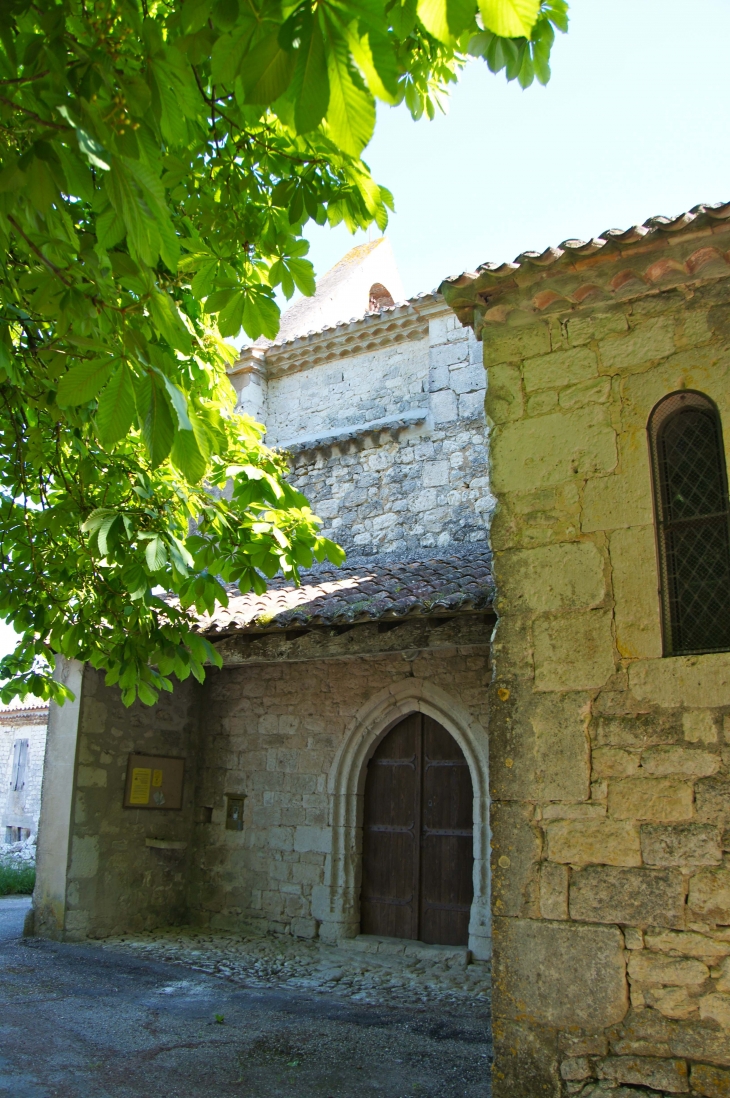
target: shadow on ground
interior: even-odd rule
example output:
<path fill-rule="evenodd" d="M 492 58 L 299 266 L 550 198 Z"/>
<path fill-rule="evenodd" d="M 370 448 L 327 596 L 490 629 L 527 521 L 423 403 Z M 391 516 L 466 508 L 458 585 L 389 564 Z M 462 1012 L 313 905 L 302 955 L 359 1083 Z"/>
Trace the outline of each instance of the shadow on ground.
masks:
<path fill-rule="evenodd" d="M 173 1098 L 365 1098 L 489 1098 L 489 1020 L 485 1007 L 411 1009 L 358 1004 L 323 994 L 237 986 L 180 965 L 170 965 L 91 945 L 78 945 L 21 937 L 28 897 L 0 898 L 0 1096 L 23 1098 L 145 1098 L 158 1094 Z"/>

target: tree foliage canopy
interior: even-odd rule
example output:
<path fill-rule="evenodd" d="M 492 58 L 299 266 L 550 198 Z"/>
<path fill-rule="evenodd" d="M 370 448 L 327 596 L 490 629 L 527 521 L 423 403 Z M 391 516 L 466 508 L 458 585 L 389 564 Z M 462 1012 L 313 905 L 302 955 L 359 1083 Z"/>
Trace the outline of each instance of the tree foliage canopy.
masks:
<path fill-rule="evenodd" d="M 565 0 L 184 0 L 4 0 L 0 43 L 0 612 L 21 634 L 15 652 L 0 663 L 3 701 L 20 692 L 64 699 L 64 688 L 51 677 L 56 652 L 101 666 L 129 704 L 137 696 L 150 705 L 175 676 L 202 676 L 205 662 L 218 660 L 212 646 L 194 628 L 196 616 L 227 600 L 225 583 L 260 592 L 279 569 L 293 578 L 315 558 L 342 561 L 341 550 L 323 537 L 305 499 L 287 484 L 285 459 L 262 444 L 263 427 L 234 411 L 235 397 L 225 374 L 233 353 L 224 341 L 243 330 L 252 339 L 277 335 L 279 313 L 274 294 L 315 291 L 304 232 L 307 223 L 385 228 L 393 199 L 360 159 L 375 126 L 376 102 L 405 104 L 414 117 L 431 116 L 470 53 L 523 85 L 547 81 L 554 28 L 567 29 Z"/>

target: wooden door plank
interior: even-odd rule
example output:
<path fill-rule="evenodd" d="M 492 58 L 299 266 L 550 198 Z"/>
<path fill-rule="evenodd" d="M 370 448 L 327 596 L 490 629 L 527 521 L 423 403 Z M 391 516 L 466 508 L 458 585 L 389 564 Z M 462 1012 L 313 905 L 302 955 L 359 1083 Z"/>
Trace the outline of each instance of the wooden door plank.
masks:
<path fill-rule="evenodd" d="M 457 945 L 468 945 L 468 926 L 473 893 L 473 793 L 470 773 L 463 752 L 448 731 L 429 717 L 425 717 L 423 736 L 421 850 L 420 938 L 426 942 Z"/>
<path fill-rule="evenodd" d="M 381 742 L 369 763 L 366 777 L 364 810 L 361 909 L 361 929 L 363 933 L 408 938 L 417 937 L 418 903 L 418 879 L 416 870 L 420 840 L 420 759 L 421 725 L 420 714 L 412 714 L 395 726 Z"/>

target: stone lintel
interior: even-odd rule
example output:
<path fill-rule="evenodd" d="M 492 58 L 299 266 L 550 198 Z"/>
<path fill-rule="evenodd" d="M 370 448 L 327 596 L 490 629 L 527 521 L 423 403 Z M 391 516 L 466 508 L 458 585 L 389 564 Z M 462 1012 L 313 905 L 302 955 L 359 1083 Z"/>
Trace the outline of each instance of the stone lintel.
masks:
<path fill-rule="evenodd" d="M 432 615 L 401 620 L 387 619 L 380 622 L 365 622 L 342 626 L 293 627 L 287 630 L 233 634 L 216 642 L 215 646 L 227 667 L 249 664 L 363 657 L 394 653 L 414 654 L 421 650 L 482 647 L 488 646 L 496 618 L 490 613 L 469 612 L 450 616 Z"/>

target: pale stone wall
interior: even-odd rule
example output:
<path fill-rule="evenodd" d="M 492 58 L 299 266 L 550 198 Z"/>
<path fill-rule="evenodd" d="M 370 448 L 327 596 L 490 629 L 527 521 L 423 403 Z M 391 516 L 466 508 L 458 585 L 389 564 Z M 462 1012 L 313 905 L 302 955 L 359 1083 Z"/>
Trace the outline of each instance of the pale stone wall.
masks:
<path fill-rule="evenodd" d="M 351 353 L 357 346 L 356 339 L 348 348 L 348 355 L 340 360 L 297 370 L 289 370 L 269 377 L 265 425 L 267 429 L 266 442 L 274 446 L 301 435 L 319 436 L 340 427 L 366 423 L 413 409 L 428 408 L 429 340 L 396 342 L 380 350 L 363 354 Z"/>
<path fill-rule="evenodd" d="M 41 794 L 48 713 L 47 708 L 34 709 L 0 710 L 0 844 L 6 841 L 6 828 L 22 828 L 31 832 L 30 837 L 34 838 L 37 832 L 41 803 Z M 14 791 L 10 789 L 13 769 L 14 747 L 17 740 L 28 740 L 28 753 L 23 791 Z"/>
<path fill-rule="evenodd" d="M 729 287 L 724 279 L 687 289 L 657 291 L 630 302 L 542 318 L 534 307 L 511 315 L 509 323 L 486 323 L 482 334 L 488 377 L 492 486 L 498 501 L 491 530 L 500 619 L 493 651 L 495 666 L 490 727 L 495 978 L 495 1098 L 601 1093 L 620 1083 L 672 1094 L 692 1092 L 714 1098 L 730 1093 L 730 666 L 730 653 L 663 659 L 646 424 L 652 408 L 663 396 L 684 386 L 706 392 L 718 405 L 730 444 Z M 671 272 L 682 271 L 680 255 L 664 264 Z M 571 271 L 563 283 L 576 287 Z"/>
<path fill-rule="evenodd" d="M 71 940 L 176 924 L 185 921 L 196 764 L 198 725 L 197 691 L 195 682 L 176 683 L 174 694 L 162 694 L 154 708 L 135 703 L 130 709 L 124 707 L 118 687 L 105 687 L 103 673 L 84 667 L 78 728 L 65 903 L 62 921 L 56 932 Z M 123 800 L 129 753 L 186 757 L 183 809 L 177 810 L 123 808 Z M 149 848 L 147 838 L 186 844 L 180 849 Z M 52 837 L 42 834 L 40 839 L 51 849 Z"/>
<path fill-rule="evenodd" d="M 351 556 L 366 556 L 379 553 L 410 553 L 462 543 L 486 541 L 493 499 L 490 493 L 484 408 L 485 377 L 480 347 L 469 327 L 462 327 L 439 298 L 422 317 L 405 306 L 367 352 L 353 353 L 371 339 L 371 318 L 352 324 L 338 337 L 326 332 L 303 340 L 301 353 L 294 346 L 282 360 L 275 348 L 262 356 L 254 373 L 234 373 L 232 379 L 240 390 L 239 407 L 267 424 L 266 443 L 291 449 L 292 483 L 307 496 L 315 512 L 324 520 L 323 533 L 339 542 Z"/>
<path fill-rule="evenodd" d="M 202 710 L 205 751 L 196 797 L 198 819 L 210 814 L 210 821 L 196 824 L 190 909 L 198 923 L 220 930 L 252 929 L 314 937 L 328 917 L 328 905 L 338 900 L 327 892 L 333 876 L 333 814 L 337 790 L 328 788 L 328 778 L 348 730 L 364 705 L 384 692 L 392 691 L 392 723 L 398 718 L 403 695 L 420 696 L 418 685 L 424 681 L 450 699 L 452 711 L 464 708 L 483 743 L 474 746 L 486 756 L 486 719 L 489 621 L 480 646 L 353 659 L 318 660 L 228 668 L 210 675 Z M 226 795 L 246 795 L 243 832 L 225 829 Z M 362 774 L 356 774 L 351 783 L 362 791 Z M 359 919 L 356 911 L 350 933 L 356 933 Z"/>

